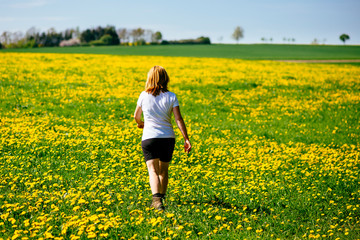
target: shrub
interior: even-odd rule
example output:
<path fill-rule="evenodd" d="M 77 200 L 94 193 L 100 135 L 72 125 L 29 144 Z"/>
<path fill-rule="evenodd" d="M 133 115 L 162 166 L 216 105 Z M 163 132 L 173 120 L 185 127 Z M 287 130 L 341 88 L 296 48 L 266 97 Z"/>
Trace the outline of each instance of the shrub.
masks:
<path fill-rule="evenodd" d="M 206 37 L 200 37 L 196 39 L 187 39 L 171 41 L 166 41 L 164 40 L 160 43 L 164 45 L 165 44 L 211 44 L 210 38 Z"/>
<path fill-rule="evenodd" d="M 209 37 L 205 37 L 201 36 L 202 37 L 196 38 L 198 39 L 194 40 L 200 44 L 211 44 L 210 38 Z"/>
<path fill-rule="evenodd" d="M 144 39 L 140 39 L 134 42 L 134 46 L 137 46 L 146 45 L 146 41 Z"/>
<path fill-rule="evenodd" d="M 77 46 L 81 44 L 80 39 L 75 39 L 76 38 L 72 39 L 66 40 L 61 41 L 59 45 L 60 47 L 71 46 Z"/>
<path fill-rule="evenodd" d="M 92 46 L 100 46 L 109 45 L 113 45 L 113 37 L 111 35 L 107 34 L 103 35 L 99 40 L 94 40 L 88 43 Z"/>
<path fill-rule="evenodd" d="M 89 44 L 92 46 L 102 46 L 106 45 L 103 41 L 99 40 L 93 40 L 95 41 L 91 41 Z"/>
<path fill-rule="evenodd" d="M 104 35 L 98 40 L 101 41 L 105 44 L 103 45 L 112 45 L 113 43 L 113 37 L 111 35 L 107 34 Z"/>
<path fill-rule="evenodd" d="M 34 48 L 38 47 L 38 45 L 35 40 L 36 39 L 32 39 L 32 40 L 27 41 L 24 47 L 27 48 Z"/>
<path fill-rule="evenodd" d="M 5 46 L 8 48 L 18 48 L 18 44 L 16 43 L 10 43 Z"/>

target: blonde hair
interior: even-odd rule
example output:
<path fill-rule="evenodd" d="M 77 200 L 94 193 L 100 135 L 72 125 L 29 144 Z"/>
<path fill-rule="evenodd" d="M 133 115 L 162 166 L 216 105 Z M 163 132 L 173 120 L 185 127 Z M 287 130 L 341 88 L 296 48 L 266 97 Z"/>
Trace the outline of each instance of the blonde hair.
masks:
<path fill-rule="evenodd" d="M 168 92 L 167 86 L 170 80 L 168 75 L 166 71 L 163 67 L 159 66 L 153 66 L 148 73 L 147 80 L 145 86 L 145 92 L 150 93 L 154 96 L 158 95 L 162 92 Z"/>

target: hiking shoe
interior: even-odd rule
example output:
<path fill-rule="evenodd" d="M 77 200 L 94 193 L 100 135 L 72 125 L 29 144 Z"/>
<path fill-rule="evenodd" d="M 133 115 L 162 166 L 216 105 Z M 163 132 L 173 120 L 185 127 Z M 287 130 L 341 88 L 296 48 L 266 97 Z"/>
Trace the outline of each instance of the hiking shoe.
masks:
<path fill-rule="evenodd" d="M 150 207 L 151 207 L 157 210 L 162 211 L 165 209 L 165 208 L 162 202 L 162 198 L 160 197 L 153 197 L 152 199 L 152 203 Z"/>

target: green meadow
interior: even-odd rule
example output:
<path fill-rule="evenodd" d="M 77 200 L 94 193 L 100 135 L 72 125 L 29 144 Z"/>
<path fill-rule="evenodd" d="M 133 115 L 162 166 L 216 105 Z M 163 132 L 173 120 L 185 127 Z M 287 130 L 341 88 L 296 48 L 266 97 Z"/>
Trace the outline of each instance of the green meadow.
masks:
<path fill-rule="evenodd" d="M 260 60 L 264 59 L 273 60 L 299 60 L 303 59 L 307 60 L 311 59 L 315 60 L 334 59 L 338 60 L 341 59 L 360 59 L 360 46 L 322 45 L 304 45 L 264 44 L 214 44 L 210 45 L 160 45 L 138 46 L 133 47 L 127 46 L 113 46 L 91 47 L 52 47 L 44 48 L 22 49 L 2 49 L 0 52 L 19 52 L 42 53 L 75 53 L 98 54 L 125 55 L 165 56 L 201 57 L 232 58 L 237 58 L 253 60 Z"/>
<path fill-rule="evenodd" d="M 360 141 L 360 66 L 355 64 L 312 64 L 254 60 L 263 58 L 292 59 L 358 59 L 359 48 L 350 46 L 284 46 L 280 51 L 276 45 L 228 46 L 213 45 L 209 46 L 176 46 L 49 48 L 4 50 L 0 54 L 0 239 L 334 239 L 360 239 Z M 178 130 L 175 150 L 169 173 L 170 180 L 164 213 L 150 209 L 151 195 L 146 167 L 141 150 L 141 130 L 137 129 L 133 116 L 137 99 L 144 87 L 147 71 L 155 64 L 165 67 L 170 76 L 170 90 L 177 94 L 193 147 L 189 156 L 183 152 L 183 141 Z M 128 55 L 158 55 L 167 54 L 199 57 L 147 56 L 128 56 Z M 96 54 L 73 54 L 81 51 Z M 303 49 L 314 49 L 313 55 Z"/>

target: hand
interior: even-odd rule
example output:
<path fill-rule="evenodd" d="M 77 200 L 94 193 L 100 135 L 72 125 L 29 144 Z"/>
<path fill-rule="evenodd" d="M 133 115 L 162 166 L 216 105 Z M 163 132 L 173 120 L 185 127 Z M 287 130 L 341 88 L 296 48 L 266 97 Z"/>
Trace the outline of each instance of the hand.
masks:
<path fill-rule="evenodd" d="M 192 147 L 190 142 L 187 138 L 187 140 L 185 140 L 184 147 L 185 152 L 188 153 L 191 151 L 191 147 Z"/>
<path fill-rule="evenodd" d="M 144 129 L 144 122 L 140 123 L 139 124 L 138 122 L 137 127 L 142 129 L 143 127 Z"/>

